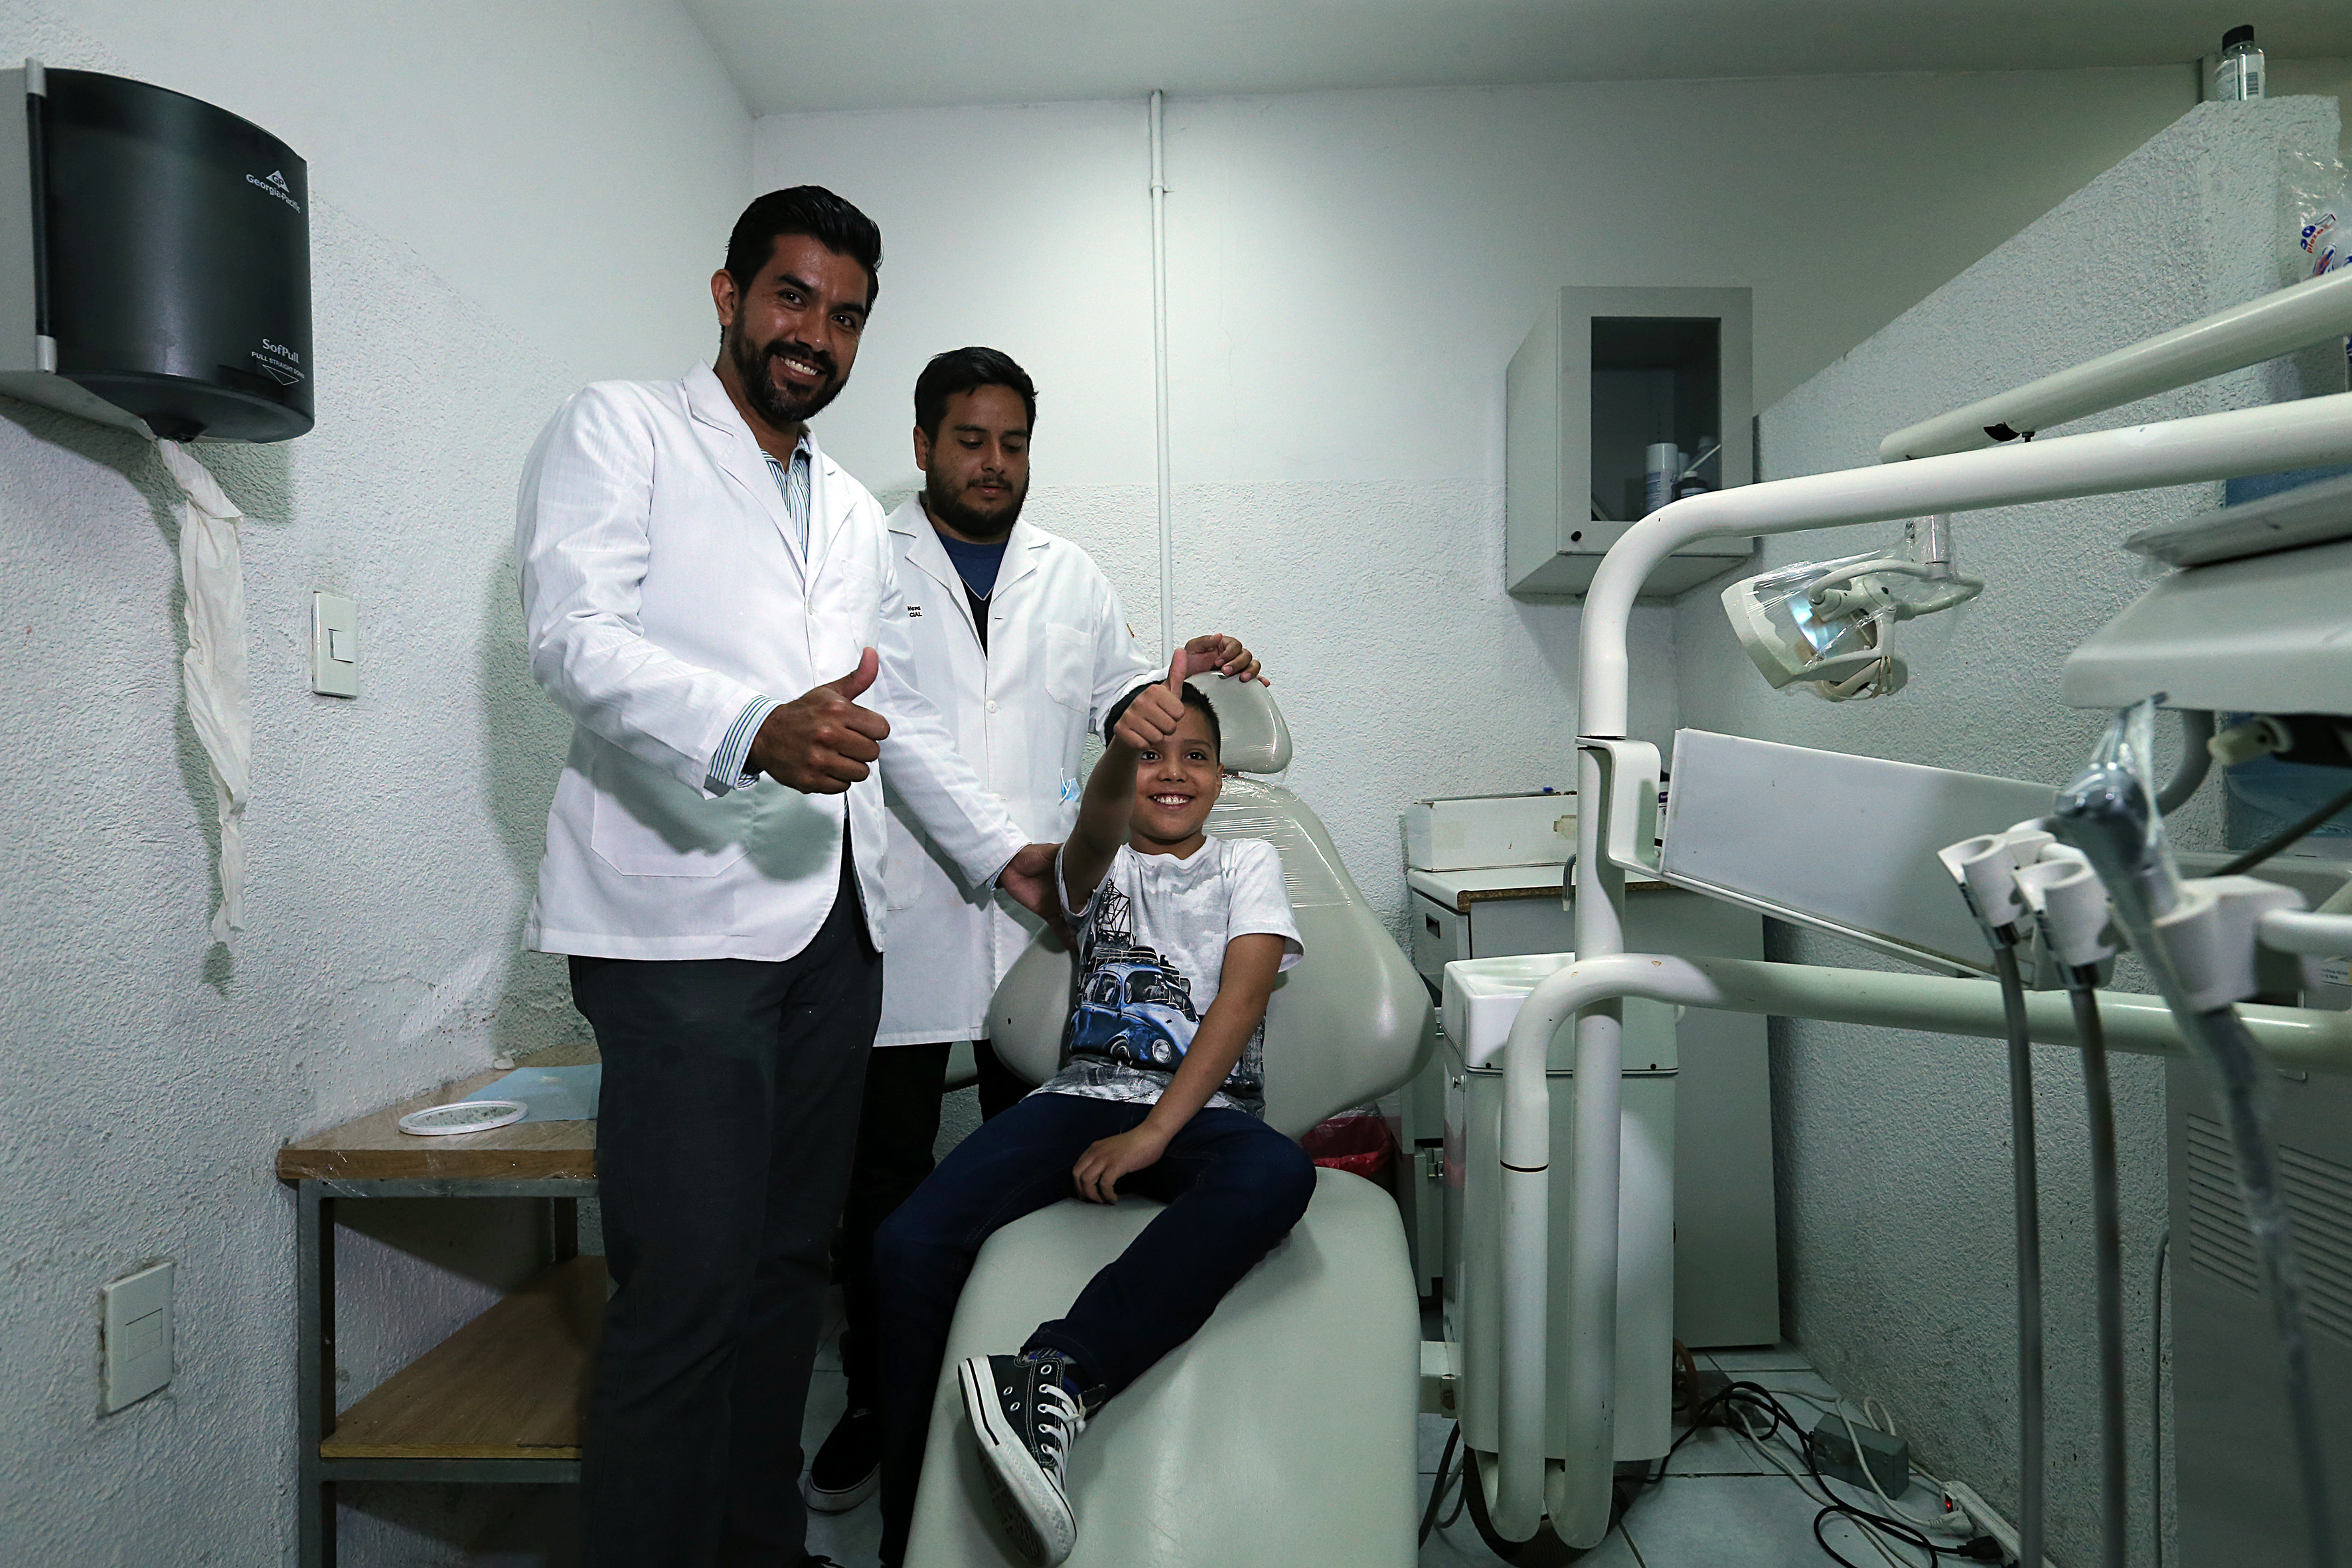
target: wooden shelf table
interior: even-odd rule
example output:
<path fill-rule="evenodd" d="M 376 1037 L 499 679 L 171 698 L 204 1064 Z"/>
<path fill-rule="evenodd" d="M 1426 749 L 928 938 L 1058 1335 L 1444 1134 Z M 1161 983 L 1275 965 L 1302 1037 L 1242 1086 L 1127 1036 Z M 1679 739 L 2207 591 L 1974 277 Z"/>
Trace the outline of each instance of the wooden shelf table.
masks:
<path fill-rule="evenodd" d="M 606 1284 L 603 1258 L 577 1254 L 577 1201 L 595 1192 L 594 1121 L 528 1122 L 476 1133 L 426 1138 L 403 1133 L 397 1120 L 413 1110 L 467 1099 L 504 1075 L 503 1069 L 478 1074 L 284 1147 L 277 1153 L 276 1174 L 295 1188 L 298 1213 L 299 1560 L 301 1568 L 333 1568 L 336 1557 L 334 1487 L 341 1481 L 576 1482 L 588 1366 L 601 1324 Z M 335 1213 L 345 1200 L 417 1198 L 535 1198 L 545 1202 L 547 1268 L 339 1415 L 335 1407 Z M 533 1066 L 571 1065 L 596 1060 L 593 1047 L 533 1057 Z"/>

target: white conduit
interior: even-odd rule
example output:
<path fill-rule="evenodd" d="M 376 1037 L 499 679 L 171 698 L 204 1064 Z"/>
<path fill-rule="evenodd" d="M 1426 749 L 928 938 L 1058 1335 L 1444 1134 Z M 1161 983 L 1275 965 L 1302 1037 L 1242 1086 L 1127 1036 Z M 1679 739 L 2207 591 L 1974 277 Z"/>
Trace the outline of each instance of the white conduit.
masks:
<path fill-rule="evenodd" d="M 2352 460 L 2352 394 L 1731 489 L 1679 500 L 1632 526 L 1604 558 L 1587 595 L 1580 631 L 1580 733 L 1589 738 L 1625 738 L 1628 728 L 1630 668 L 1627 641 L 1633 600 L 1654 567 L 1675 550 L 1701 539 L 1797 531 L 2231 478 Z M 1566 1466 L 1552 1518 L 1560 1539 L 1573 1549 L 1596 1546 L 1608 1530 L 1614 1441 L 1617 1167 L 1621 1045 L 1618 1010 L 1604 1001 L 1578 1018 L 1575 1088 L 1576 1165 L 1570 1185 L 1578 1234 L 1571 1258 Z M 1507 1539 L 1528 1540 L 1540 1521 L 1546 1502 L 1540 1402 L 1548 1382 L 1543 1335 L 1549 1190 L 1538 1159 L 1536 1172 L 1503 1171 L 1509 1259 L 1503 1306 L 1504 1392 L 1494 1525 Z M 1580 747 L 1575 944 L 1580 963 L 1622 954 L 1622 871 L 1607 860 L 1602 845 L 1604 770 L 1599 752 Z M 1506 1048 L 1503 1147 L 1525 1154 L 1540 1147 L 1515 1118 L 1549 1124 L 1549 1090 L 1540 1075 L 1549 1037 L 1523 1047 L 1516 1031 Z M 1520 1068 L 1530 1092 L 1512 1095 L 1513 1053 L 1534 1058 Z M 1960 1028 L 1921 1017 L 1909 1027 Z"/>
<path fill-rule="evenodd" d="M 1540 981 L 1515 1017 L 1510 1039 L 1465 1059 L 1474 1068 L 1513 1048 L 1523 1030 L 1540 1054 L 1569 1016 L 1601 1001 L 1633 995 L 1677 1005 L 2000 1038 L 2006 1030 L 1997 982 L 1748 960 L 1690 959 L 1654 954 L 1621 954 L 1606 959 L 1579 960 Z M 2283 1069 L 2352 1074 L 2352 1014 L 2245 1004 L 2236 1009 L 2268 1058 Z M 2185 1055 L 2187 1050 L 2168 1005 L 2158 996 L 2102 991 L 2096 999 L 2109 1049 L 2152 1055 Z M 2028 1027 L 2038 1044 L 2080 1045 L 2069 997 L 2064 992 L 2033 992 L 2027 994 Z"/>
<path fill-rule="evenodd" d="M 1149 99 L 1151 219 L 1157 497 L 1160 552 L 1160 658 L 1172 658 L 1175 647 L 1170 418 L 1170 392 L 1165 203 L 1168 188 L 1165 182 L 1162 91 L 1155 89 Z"/>
<path fill-rule="evenodd" d="M 157 438 L 155 447 L 183 499 L 178 506 L 180 554 L 188 646 L 183 659 L 184 697 L 191 721 L 207 755 L 219 826 L 218 875 L 222 900 L 211 923 L 212 936 L 220 942 L 243 926 L 244 858 L 241 822 L 249 794 L 252 727 L 247 648 L 247 617 L 237 522 L 242 514 L 205 468 L 178 442 Z"/>

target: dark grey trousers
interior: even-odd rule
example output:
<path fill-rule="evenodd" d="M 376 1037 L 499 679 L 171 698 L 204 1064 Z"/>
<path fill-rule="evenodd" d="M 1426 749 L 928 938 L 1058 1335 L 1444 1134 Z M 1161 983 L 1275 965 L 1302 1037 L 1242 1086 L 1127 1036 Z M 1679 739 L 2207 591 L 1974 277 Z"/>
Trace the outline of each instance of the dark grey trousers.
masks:
<path fill-rule="evenodd" d="M 604 1061 L 597 1166 L 608 1262 L 615 1284 L 593 1370 L 582 1483 L 583 1562 L 591 1568 L 798 1568 L 806 1552 L 800 1434 L 828 1279 L 827 1254 L 851 1168 L 865 1068 L 880 1015 L 882 961 L 870 945 L 845 853 L 844 877 L 826 922 L 803 952 L 788 962 L 571 960 L 572 997 L 594 1029 Z"/>

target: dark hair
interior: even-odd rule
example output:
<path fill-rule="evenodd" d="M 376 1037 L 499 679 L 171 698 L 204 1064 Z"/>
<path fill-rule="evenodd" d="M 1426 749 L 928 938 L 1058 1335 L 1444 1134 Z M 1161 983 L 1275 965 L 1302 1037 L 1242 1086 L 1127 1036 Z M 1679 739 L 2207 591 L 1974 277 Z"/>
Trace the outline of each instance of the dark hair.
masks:
<path fill-rule="evenodd" d="M 775 239 L 782 236 L 802 235 L 815 238 L 836 254 L 856 259 L 869 275 L 868 307 L 878 295 L 878 269 L 883 253 L 879 227 L 855 205 L 823 186 L 803 185 L 767 193 L 752 201 L 737 220 L 728 244 L 724 266 L 740 292 L 747 292 L 773 253 Z"/>
<path fill-rule="evenodd" d="M 1016 393 L 1022 400 L 1028 422 L 1034 427 L 1036 415 L 1035 390 L 1031 377 L 1010 356 L 995 349 L 975 346 L 942 353 L 931 358 L 919 376 L 913 393 L 916 423 L 929 437 L 936 440 L 950 398 L 982 386 L 1002 385 Z"/>
<path fill-rule="evenodd" d="M 1203 692 L 1187 681 L 1181 689 L 1181 699 L 1185 707 L 1197 710 L 1203 714 L 1212 736 L 1213 744 L 1222 759 L 1222 728 L 1214 707 Z"/>

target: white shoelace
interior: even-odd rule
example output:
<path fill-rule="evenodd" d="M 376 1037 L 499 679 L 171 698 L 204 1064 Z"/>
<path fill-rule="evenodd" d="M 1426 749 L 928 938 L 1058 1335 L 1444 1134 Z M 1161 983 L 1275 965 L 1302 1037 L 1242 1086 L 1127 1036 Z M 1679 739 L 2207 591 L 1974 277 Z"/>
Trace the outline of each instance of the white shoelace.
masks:
<path fill-rule="evenodd" d="M 1065 1479 L 1070 1442 L 1087 1426 L 1082 1403 L 1057 1383 L 1041 1385 L 1038 1393 L 1043 1429 L 1038 1439 L 1057 1483 Z"/>

